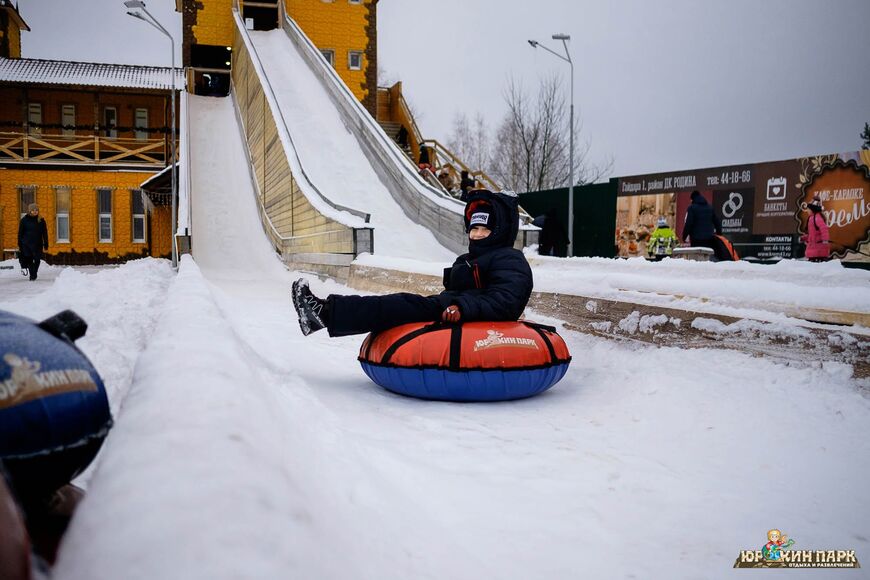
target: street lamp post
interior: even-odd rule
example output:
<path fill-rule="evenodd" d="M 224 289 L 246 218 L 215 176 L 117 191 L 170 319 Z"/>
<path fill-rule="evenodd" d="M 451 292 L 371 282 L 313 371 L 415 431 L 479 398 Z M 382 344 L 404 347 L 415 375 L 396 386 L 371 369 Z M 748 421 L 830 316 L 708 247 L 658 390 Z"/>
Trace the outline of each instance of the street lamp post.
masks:
<path fill-rule="evenodd" d="M 568 257 L 572 257 L 574 246 L 573 242 L 574 224 L 573 193 L 575 180 L 574 151 L 574 71 L 573 62 L 567 47 L 567 41 L 570 40 L 570 35 L 564 34 L 553 34 L 552 39 L 562 41 L 565 52 L 565 56 L 560 55 L 549 48 L 534 40 L 528 40 L 528 43 L 534 48 L 541 48 L 554 55 L 564 61 L 568 62 L 570 69 L 570 95 L 569 140 L 570 146 L 569 153 L 570 177 L 568 199 L 568 244 L 567 253 Z"/>
<path fill-rule="evenodd" d="M 141 9 L 142 12 L 129 10 L 127 14 L 143 21 L 155 28 L 170 39 L 171 45 L 171 63 L 170 76 L 171 98 L 171 135 L 170 139 L 171 185 L 171 251 L 173 268 L 177 267 L 178 261 L 176 241 L 177 201 L 176 148 L 176 92 L 175 47 L 174 38 L 156 19 L 146 8 L 144 1 L 140 0 L 125 0 L 124 5 L 130 9 Z"/>

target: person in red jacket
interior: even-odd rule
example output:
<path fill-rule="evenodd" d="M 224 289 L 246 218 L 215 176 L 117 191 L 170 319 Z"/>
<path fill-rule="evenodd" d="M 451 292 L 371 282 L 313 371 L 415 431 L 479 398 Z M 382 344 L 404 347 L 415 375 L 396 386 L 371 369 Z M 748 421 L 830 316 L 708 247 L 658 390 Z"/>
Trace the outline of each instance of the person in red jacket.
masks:
<path fill-rule="evenodd" d="M 828 261 L 830 253 L 829 234 L 829 229 L 822 211 L 821 199 L 817 196 L 806 206 L 811 212 L 807 221 L 807 233 L 800 237 L 801 242 L 806 243 L 806 249 L 805 256 L 811 261 L 815 262 Z"/>

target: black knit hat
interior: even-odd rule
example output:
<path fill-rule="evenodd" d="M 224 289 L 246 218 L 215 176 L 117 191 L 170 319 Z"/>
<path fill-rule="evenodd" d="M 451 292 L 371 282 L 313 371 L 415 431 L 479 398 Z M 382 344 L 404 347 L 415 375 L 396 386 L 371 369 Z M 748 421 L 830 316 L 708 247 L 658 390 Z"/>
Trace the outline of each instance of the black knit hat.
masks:
<path fill-rule="evenodd" d="M 472 226 L 484 225 L 491 230 L 491 234 L 482 240 L 469 240 L 469 252 L 475 256 L 489 251 L 496 248 L 513 246 L 515 240 L 517 236 L 519 222 L 517 196 L 503 192 L 494 193 L 487 190 L 474 190 L 468 193 L 468 200 L 464 214 L 464 223 L 466 232 L 470 231 Z"/>
<path fill-rule="evenodd" d="M 475 226 L 484 226 L 491 230 L 494 229 L 495 219 L 495 213 L 493 209 L 492 204 L 487 201 L 481 200 L 475 200 L 466 205 L 465 216 L 465 228 L 467 233 Z"/>

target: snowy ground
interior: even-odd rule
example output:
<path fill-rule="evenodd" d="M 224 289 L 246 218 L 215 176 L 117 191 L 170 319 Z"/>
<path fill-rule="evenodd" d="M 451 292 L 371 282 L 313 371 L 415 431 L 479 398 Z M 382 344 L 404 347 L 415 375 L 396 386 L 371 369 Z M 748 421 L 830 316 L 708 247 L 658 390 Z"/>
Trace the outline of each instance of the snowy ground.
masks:
<path fill-rule="evenodd" d="M 589 577 L 725 577 L 740 550 L 761 546 L 768 528 L 782 528 L 803 548 L 837 547 L 870 554 L 866 524 L 870 502 L 870 402 L 842 364 L 801 371 L 732 352 L 627 346 L 563 330 L 575 359 L 565 379 L 542 397 L 505 404 L 458 404 L 423 402 L 389 394 L 367 380 L 355 360 L 361 337 L 330 339 L 322 333 L 303 338 L 288 307 L 287 283 L 295 276 L 277 267 L 259 275 L 234 256 L 235 269 L 211 269 L 205 253 L 202 268 L 186 257 L 176 278 L 163 260 L 145 260 L 102 270 L 50 269 L 34 284 L 5 270 L 0 278 L 0 307 L 39 319 L 70 306 L 89 320 L 90 330 L 81 345 L 107 380 L 117 421 L 88 483 L 89 493 L 67 536 L 54 578 L 478 578 Z M 350 291 L 336 284 L 313 281 L 315 292 Z"/>
<path fill-rule="evenodd" d="M 779 527 L 797 541 L 795 547 L 856 549 L 862 561 L 869 555 L 870 401 L 845 364 L 798 370 L 733 352 L 628 346 L 563 330 L 575 360 L 564 380 L 542 397 L 497 405 L 422 402 L 387 393 L 366 379 L 355 359 L 362 336 L 331 339 L 323 333 L 302 337 L 289 306 L 288 286 L 296 274 L 284 271 L 270 250 L 259 230 L 252 198 L 243 193 L 213 195 L 209 222 L 193 209 L 195 261 L 185 257 L 175 278 L 165 261 L 149 259 L 103 269 L 46 268 L 34 284 L 10 270 L 0 270 L 0 307 L 39 319 L 69 306 L 87 318 L 91 328 L 80 344 L 106 378 L 117 421 L 92 472 L 82 482 L 90 490 L 67 535 L 54 575 L 56 579 L 251 578 L 405 578 L 726 577 L 740 549 L 759 548 L 769 528 Z M 315 293 L 351 292 L 337 283 L 312 281 Z"/>

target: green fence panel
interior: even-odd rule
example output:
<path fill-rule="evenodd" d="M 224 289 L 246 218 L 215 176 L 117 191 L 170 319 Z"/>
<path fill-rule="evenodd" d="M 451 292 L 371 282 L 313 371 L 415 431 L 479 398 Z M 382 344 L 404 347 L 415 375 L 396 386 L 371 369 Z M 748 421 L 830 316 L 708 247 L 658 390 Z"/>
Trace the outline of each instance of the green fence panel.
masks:
<path fill-rule="evenodd" d="M 617 180 L 612 179 L 608 182 L 574 187 L 574 256 L 603 257 L 616 257 L 615 236 Z M 554 209 L 564 231 L 567 232 L 568 197 L 568 187 L 519 194 L 520 205 L 531 215 L 535 217 L 546 214 L 550 209 Z M 566 243 L 556 247 L 556 255 L 566 256 Z"/>

